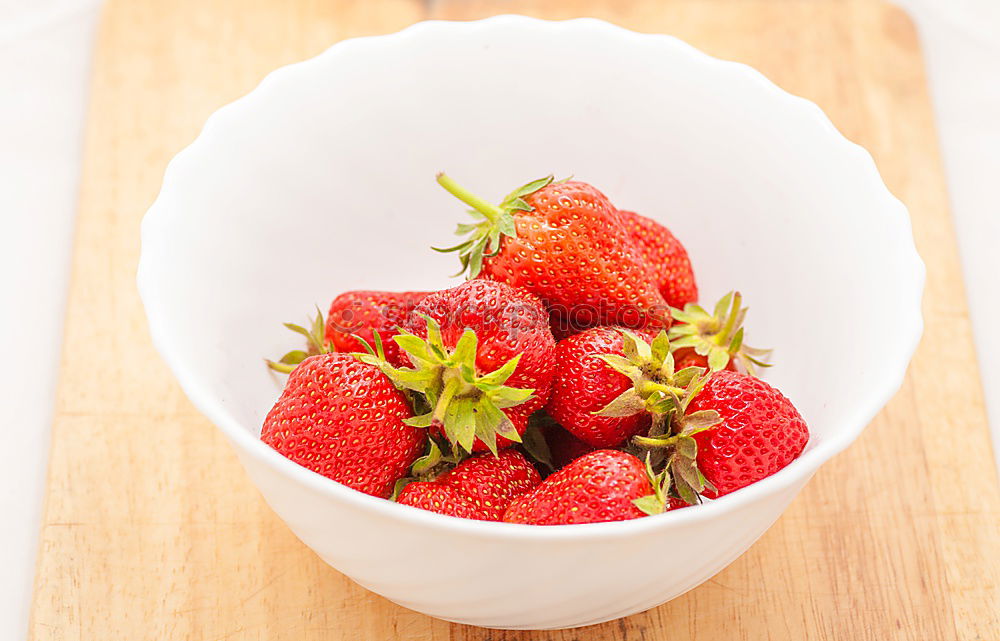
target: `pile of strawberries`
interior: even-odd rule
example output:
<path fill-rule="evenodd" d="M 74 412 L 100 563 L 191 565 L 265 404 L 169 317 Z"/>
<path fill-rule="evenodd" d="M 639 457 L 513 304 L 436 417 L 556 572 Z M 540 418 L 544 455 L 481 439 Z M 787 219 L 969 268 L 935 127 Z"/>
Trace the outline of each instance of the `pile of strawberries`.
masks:
<path fill-rule="evenodd" d="M 476 197 L 442 174 L 437 182 L 470 207 L 474 220 L 457 228 L 464 242 L 439 251 L 456 251 L 468 280 L 455 288 L 434 292 L 344 292 L 308 327 L 286 325 L 308 339 L 307 349 L 291 351 L 270 367 L 289 374 L 285 389 L 265 420 L 260 438 L 292 461 L 358 491 L 443 514 L 472 519 L 543 525 L 625 520 L 681 508 L 733 492 L 780 470 L 801 453 L 809 438 L 807 426 L 788 399 L 754 374 L 769 354 L 743 343 L 745 309 L 738 293 L 727 294 L 710 312 L 697 305 L 697 283 L 685 248 L 664 226 L 635 213 L 616 209 L 600 191 L 585 182 L 541 179 L 516 189 L 497 206 Z"/>

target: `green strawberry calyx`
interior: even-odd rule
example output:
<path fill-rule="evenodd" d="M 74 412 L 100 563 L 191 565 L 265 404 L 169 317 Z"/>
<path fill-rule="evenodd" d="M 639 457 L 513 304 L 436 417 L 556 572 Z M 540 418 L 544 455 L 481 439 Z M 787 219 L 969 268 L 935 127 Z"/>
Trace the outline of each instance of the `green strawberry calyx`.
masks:
<path fill-rule="evenodd" d="M 710 371 L 718 371 L 726 368 L 732 358 L 753 376 L 757 367 L 770 367 L 768 360 L 771 350 L 753 348 L 745 344 L 743 324 L 748 308 L 741 308 L 742 296 L 738 291 L 731 291 L 717 302 L 711 314 L 697 304 L 689 303 L 682 310 L 671 308 L 672 315 L 675 320 L 669 331 L 672 349 L 693 348 L 697 354 L 706 357 Z"/>
<path fill-rule="evenodd" d="M 468 458 L 468 454 L 450 446 L 449 442 L 441 440 L 433 435 L 428 435 L 426 453 L 414 461 L 407 475 L 397 480 L 389 499 L 395 501 L 409 483 L 417 481 L 434 481 L 453 469 L 460 463 Z"/>
<path fill-rule="evenodd" d="M 671 497 L 671 475 L 663 471 L 658 473 L 653 469 L 650 452 L 646 454 L 645 464 L 646 476 L 653 489 L 653 493 L 633 500 L 633 504 L 646 514 L 651 516 L 662 513 L 667 510 L 667 505 Z"/>
<path fill-rule="evenodd" d="M 426 399 L 426 411 L 404 421 L 411 426 L 425 428 L 438 425 L 451 446 L 471 453 L 476 438 L 483 441 L 492 453 L 497 454 L 496 437 L 500 436 L 519 443 L 521 438 L 511 420 L 503 410 L 517 406 L 533 397 L 534 390 L 511 387 L 505 384 L 517 367 L 521 355 L 515 356 L 495 371 L 481 375 L 477 373 L 476 363 L 478 340 L 474 330 L 466 329 L 452 349 L 445 347 L 440 326 L 433 318 L 423 315 L 427 325 L 427 339 L 406 332 L 395 335 L 394 340 L 410 359 L 413 368 L 395 368 L 376 355 L 358 355 L 361 360 L 377 366 L 400 388 L 414 392 Z"/>
<path fill-rule="evenodd" d="M 684 411 L 691 397 L 676 399 L 679 409 L 671 413 L 667 429 L 661 434 L 654 434 L 658 425 L 665 425 L 654 421 L 654 426 L 648 436 L 634 436 L 631 443 L 640 450 L 645 450 L 651 469 L 657 470 L 667 488 L 672 488 L 673 494 L 689 504 L 698 504 L 703 493 L 716 490 L 697 466 L 698 445 L 693 435 L 713 428 L 721 422 L 721 418 L 715 410 L 703 410 L 687 414 Z"/>
<path fill-rule="evenodd" d="M 317 306 L 316 316 L 310 319 L 306 326 L 302 326 L 292 323 L 283 323 L 286 328 L 305 337 L 307 342 L 307 350 L 298 349 L 289 351 L 277 361 L 265 359 L 267 366 L 271 369 L 280 373 L 289 374 L 304 360 L 313 355 L 329 353 L 334 351 L 331 344 L 325 338 L 325 322 L 323 314 Z"/>
<path fill-rule="evenodd" d="M 467 236 L 466 240 L 451 247 L 441 248 L 434 247 L 435 251 L 444 252 L 458 252 L 462 268 L 455 276 L 467 273 L 468 278 L 474 278 L 481 272 L 484 257 L 495 256 L 500 250 L 502 237 L 516 237 L 514 214 L 519 211 L 532 211 L 533 209 L 523 198 L 554 182 L 552 175 L 532 181 L 520 187 L 507 195 L 499 205 L 495 205 L 476 196 L 461 186 L 444 173 L 439 173 L 436 178 L 438 183 L 451 194 L 472 208 L 469 212 L 478 222 L 462 223 L 457 226 L 456 235 Z"/>
<path fill-rule="evenodd" d="M 594 355 L 616 371 L 629 378 L 633 385 L 595 414 L 600 416 L 617 417 L 629 416 L 645 411 L 657 416 L 666 417 L 677 408 L 677 399 L 689 393 L 696 394 L 704 384 L 703 368 L 689 367 L 676 372 L 670 342 L 666 331 L 661 331 L 650 343 L 628 329 L 617 328 L 623 339 L 623 354 L 606 354 Z"/>
<path fill-rule="evenodd" d="M 697 433 L 710 429 L 721 423 L 721 417 L 714 409 L 687 413 L 689 404 L 703 388 L 711 374 L 698 367 L 689 367 L 676 371 L 668 332 L 662 331 L 649 343 L 630 330 L 618 329 L 623 338 L 623 355 L 615 354 L 595 355 L 616 371 L 628 377 L 633 385 L 595 414 L 603 416 L 628 416 L 641 412 L 649 412 L 653 418 L 648 435 L 632 437 L 633 449 L 645 453 L 650 467 L 651 483 L 662 490 L 653 496 L 667 497 L 668 492 L 690 504 L 699 503 L 701 493 L 714 489 L 697 467 L 697 443 L 693 437 Z M 652 499 L 644 499 L 640 509 L 652 509 Z"/>

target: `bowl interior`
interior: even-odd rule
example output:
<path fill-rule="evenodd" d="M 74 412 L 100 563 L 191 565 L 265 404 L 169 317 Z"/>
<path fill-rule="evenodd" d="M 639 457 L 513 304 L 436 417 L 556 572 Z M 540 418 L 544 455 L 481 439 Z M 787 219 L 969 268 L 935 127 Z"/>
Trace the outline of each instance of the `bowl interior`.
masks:
<path fill-rule="evenodd" d="M 549 24 L 508 17 L 486 29 L 482 23 L 456 24 L 433 32 L 419 26 L 393 36 L 343 42 L 315 59 L 270 75 L 253 94 L 215 114 L 199 139 L 171 165 L 161 194 L 145 223 L 140 283 L 158 344 L 200 406 L 255 436 L 283 381 L 261 363 L 299 344 L 279 323 L 300 320 L 345 289 L 434 289 L 455 285 L 456 258 L 431 252 L 430 245 L 449 245 L 464 208 L 435 184 L 433 175 L 443 169 L 483 197 L 498 199 L 517 184 L 551 173 L 593 182 L 621 208 L 633 209 L 667 224 L 689 249 L 705 302 L 738 288 L 749 304 L 748 335 L 751 345 L 774 348 L 775 367 L 765 376 L 795 402 L 814 432 L 809 449 L 844 447 L 896 389 L 920 330 L 919 305 L 922 268 L 913 248 L 905 209 L 887 193 L 866 153 L 842 139 L 815 106 L 785 94 L 746 67 L 713 60 L 670 38 L 637 35 L 591 20 Z"/>

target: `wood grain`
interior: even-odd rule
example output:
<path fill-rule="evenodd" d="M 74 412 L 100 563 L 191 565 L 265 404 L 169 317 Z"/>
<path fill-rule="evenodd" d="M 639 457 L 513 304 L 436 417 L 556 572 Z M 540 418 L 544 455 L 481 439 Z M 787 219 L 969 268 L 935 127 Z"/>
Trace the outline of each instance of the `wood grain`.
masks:
<path fill-rule="evenodd" d="M 898 639 L 903 640 L 1000 639 L 1000 504 L 959 267 L 916 33 L 903 12 L 878 2 L 773 0 L 634 1 L 358 1 L 112 0 L 106 7 L 96 58 L 73 274 L 30 636 L 37 640 L 100 639 L 288 639 L 514 640 L 519 639 Z M 343 37 L 394 31 L 424 17 L 472 19 L 506 11 L 558 19 L 591 14 L 640 31 L 673 33 L 714 55 L 750 63 L 786 89 L 819 103 L 843 132 L 872 151 L 890 188 L 910 207 L 919 250 L 927 263 L 926 334 L 903 388 L 854 446 L 823 468 L 777 524 L 743 557 L 703 586 L 653 611 L 583 630 L 539 633 L 487 631 L 440 622 L 403 609 L 365 591 L 319 561 L 265 506 L 219 435 L 189 404 L 151 346 L 134 284 L 140 218 L 155 196 L 167 160 L 193 138 L 209 113 L 252 88 L 269 69 L 311 56 Z"/>

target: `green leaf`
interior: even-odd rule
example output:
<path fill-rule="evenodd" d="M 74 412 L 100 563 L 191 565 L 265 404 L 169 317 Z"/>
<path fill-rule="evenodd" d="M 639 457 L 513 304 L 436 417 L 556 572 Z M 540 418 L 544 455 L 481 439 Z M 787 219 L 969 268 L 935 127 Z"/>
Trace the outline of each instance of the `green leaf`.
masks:
<path fill-rule="evenodd" d="M 664 512 L 664 502 L 655 495 L 648 495 L 632 500 L 633 504 L 644 513 L 650 516 L 660 514 Z"/>
<path fill-rule="evenodd" d="M 516 189 L 505 197 L 502 203 L 501 207 L 505 207 L 519 199 L 535 192 L 553 182 L 554 176 L 550 175 L 545 177 L 532 181 Z"/>
<path fill-rule="evenodd" d="M 275 371 L 286 374 L 290 374 L 298 366 L 296 365 L 284 364 L 269 360 L 265 359 L 265 362 L 269 368 Z"/>
<path fill-rule="evenodd" d="M 501 236 L 499 228 L 494 228 L 490 233 L 488 237 L 484 242 L 483 247 L 483 256 L 493 256 L 500 252 Z"/>
<path fill-rule="evenodd" d="M 382 367 L 383 371 L 397 387 L 408 389 L 420 393 L 427 394 L 441 385 L 434 371 L 426 369 L 403 369 L 387 367 Z"/>
<path fill-rule="evenodd" d="M 689 459 L 695 459 L 697 454 L 697 444 L 695 440 L 689 436 L 685 435 L 680 437 L 676 442 L 677 452 L 679 456 Z"/>
<path fill-rule="evenodd" d="M 443 457 L 442 453 L 440 449 L 433 439 L 428 439 L 429 444 L 427 453 L 416 460 L 411 466 L 411 472 L 417 476 L 422 476 L 426 474 L 441 462 Z"/>
<path fill-rule="evenodd" d="M 478 425 L 478 418 L 477 421 L 477 427 L 476 431 L 479 435 L 480 440 L 485 444 L 487 448 L 494 456 L 498 456 L 497 440 L 496 439 L 497 435 L 495 431 L 490 429 L 479 430 Z"/>
<path fill-rule="evenodd" d="M 711 372 L 720 371 L 727 366 L 730 358 L 729 352 L 724 348 L 717 346 L 712 348 L 708 357 L 708 362 Z"/>
<path fill-rule="evenodd" d="M 291 323 L 282 323 L 286 328 L 305 337 L 308 345 L 318 353 L 323 353 L 327 351 L 323 334 L 323 328 L 316 332 L 316 326 L 317 320 L 310 321 L 314 329 L 310 330 L 299 325 Z M 322 325 L 322 315 L 320 314 L 318 321 Z"/>
<path fill-rule="evenodd" d="M 467 248 L 473 241 L 467 240 L 455 245 L 450 247 L 441 247 L 431 246 L 431 250 L 441 253 L 449 253 L 457 251 L 461 251 Z"/>
<path fill-rule="evenodd" d="M 714 427 L 722 422 L 721 415 L 715 410 L 702 410 L 685 415 L 683 418 L 683 430 L 682 434 L 689 436 L 705 431 Z"/>
<path fill-rule="evenodd" d="M 742 351 L 746 354 L 756 357 L 760 358 L 764 358 L 769 357 L 773 353 L 773 349 L 761 349 L 749 347 L 745 345 L 742 345 Z"/>
<path fill-rule="evenodd" d="M 651 359 L 653 363 L 664 363 L 666 358 L 670 355 L 670 342 L 666 331 L 661 330 L 653 340 L 651 344 Z M 671 358 L 671 366 L 668 375 L 672 373 L 673 367 Z"/>
<path fill-rule="evenodd" d="M 403 419 L 404 423 L 410 426 L 420 428 L 428 428 L 433 422 L 433 414 L 430 413 Z"/>
<path fill-rule="evenodd" d="M 282 356 L 279 362 L 283 364 L 297 365 L 310 356 L 305 351 L 299 350 L 293 350 Z"/>
<path fill-rule="evenodd" d="M 394 485 L 389 500 L 395 502 L 407 485 L 416 480 L 411 477 L 404 477 L 397 480 Z"/>
<path fill-rule="evenodd" d="M 676 395 L 666 394 L 662 392 L 657 392 L 657 395 L 646 397 L 646 406 L 647 410 L 657 415 L 666 415 L 672 413 L 680 407 L 676 399 Z"/>
<path fill-rule="evenodd" d="M 653 438 L 660 437 L 667 435 L 668 429 L 670 426 L 670 416 L 663 413 L 657 413 L 652 416 L 650 428 L 648 432 L 648 436 Z"/>
<path fill-rule="evenodd" d="M 744 333 L 744 327 L 739 327 L 732 339 L 728 348 L 728 352 L 731 354 L 737 354 L 739 351 L 742 345 Z"/>
<path fill-rule="evenodd" d="M 515 443 L 519 443 L 522 441 L 522 437 L 517 431 L 512 421 L 508 418 L 500 427 L 497 431 L 497 434 Z"/>
<path fill-rule="evenodd" d="M 446 429 L 449 423 L 453 424 L 446 431 L 455 435 L 455 440 L 471 453 L 476 434 L 476 414 L 472 399 L 464 398 L 457 398 L 452 400 L 446 413 Z"/>
<path fill-rule="evenodd" d="M 728 311 L 731 305 L 734 293 L 731 291 L 720 299 L 719 299 L 714 308 L 712 316 L 723 324 L 725 319 L 728 315 Z"/>
<path fill-rule="evenodd" d="M 529 420 L 528 426 L 525 432 L 522 436 L 522 444 L 523 448 L 530 458 L 544 465 L 551 471 L 556 471 L 553 463 L 550 449 L 542 431 L 539 426 L 537 421 L 533 420 Z"/>
<path fill-rule="evenodd" d="M 618 331 L 623 335 L 623 344 L 625 356 L 631 360 L 642 362 L 650 362 L 652 359 L 652 354 L 650 346 L 641 337 L 629 330 L 619 328 Z"/>
<path fill-rule="evenodd" d="M 461 379 L 463 381 L 469 385 L 475 385 L 479 379 L 476 372 L 474 364 L 462 363 L 458 365 L 460 373 Z"/>
<path fill-rule="evenodd" d="M 702 340 L 698 335 L 690 335 L 678 334 L 676 338 L 674 336 L 670 336 L 671 340 L 671 349 L 675 351 L 682 348 L 694 347 L 697 345 L 701 344 Z"/>
<path fill-rule="evenodd" d="M 525 201 L 521 198 L 517 198 L 505 204 L 505 210 L 512 211 L 531 211 L 532 207 Z"/>
<path fill-rule="evenodd" d="M 666 346 L 667 350 L 659 367 L 659 375 L 668 380 L 672 378 L 674 374 L 675 362 L 672 354 L 669 350 L 669 342 Z"/>
<path fill-rule="evenodd" d="M 677 387 L 686 387 L 700 374 L 704 371 L 702 368 L 691 366 L 683 369 L 675 373 L 673 379 L 674 382 Z"/>
<path fill-rule="evenodd" d="M 311 335 L 310 331 L 297 324 L 291 323 L 283 323 L 284 327 L 296 333 L 300 334 L 309 340 L 311 340 Z"/>
<path fill-rule="evenodd" d="M 470 279 L 475 278 L 481 273 L 482 268 L 483 256 L 486 246 L 487 239 L 485 237 L 482 242 L 476 244 L 469 256 L 465 266 L 468 268 L 468 276 Z"/>
<path fill-rule="evenodd" d="M 593 414 L 598 416 L 613 417 L 622 417 L 631 416 L 646 410 L 646 403 L 644 400 L 634 388 L 630 387 L 609 403 L 603 408 Z"/>
<path fill-rule="evenodd" d="M 695 330 L 693 326 L 697 320 L 698 315 L 690 312 L 686 307 L 684 311 L 671 307 L 670 310 L 672 316 L 676 322 L 670 329 L 671 331 L 675 330 L 686 330 L 690 331 Z"/>
<path fill-rule="evenodd" d="M 521 355 L 520 353 L 509 360 L 499 368 L 479 378 L 479 381 L 489 384 L 502 385 L 513 375 L 520 361 Z"/>
<path fill-rule="evenodd" d="M 699 500 L 698 494 L 686 483 L 681 481 L 675 483 L 675 490 L 680 498 L 690 505 L 698 504 Z"/>
<path fill-rule="evenodd" d="M 399 347 L 399 348 L 412 357 L 425 362 L 434 362 L 439 360 L 435 356 L 429 349 L 427 342 L 423 339 L 412 334 L 402 333 L 393 337 L 393 339 Z"/>
<path fill-rule="evenodd" d="M 449 442 L 454 446 L 456 445 L 471 453 L 476 434 L 474 416 L 472 420 L 468 420 L 468 416 L 460 418 L 464 404 L 462 399 L 452 399 L 444 409 L 443 414 L 439 414 L 442 418 L 443 430 Z M 435 411 L 440 412 L 442 407 L 439 405 Z"/>
<path fill-rule="evenodd" d="M 508 387 L 500 387 L 489 392 L 485 395 L 499 408 L 504 409 L 514 407 L 522 404 L 534 397 L 534 389 L 523 389 Z"/>
<path fill-rule="evenodd" d="M 643 374 L 642 369 L 629 359 L 615 354 L 598 354 L 590 357 L 601 359 L 613 369 L 618 372 L 624 375 L 634 382 L 643 378 Z"/>
<path fill-rule="evenodd" d="M 478 404 L 478 415 L 482 416 L 482 425 L 484 430 L 500 434 L 514 441 L 520 441 L 520 438 L 513 426 L 509 418 L 487 397 L 482 397 Z"/>
<path fill-rule="evenodd" d="M 510 237 L 516 237 L 516 226 L 513 216 L 506 212 L 500 216 L 498 220 L 497 228 L 502 235 Z"/>
<path fill-rule="evenodd" d="M 465 329 L 451 353 L 451 357 L 449 360 L 453 363 L 474 367 L 477 351 L 478 343 L 478 339 L 475 333 L 472 329 Z"/>
<path fill-rule="evenodd" d="M 443 347 L 444 344 L 439 323 L 428 315 L 426 314 L 418 314 L 418 316 L 424 320 L 426 324 L 426 330 L 427 336 L 426 343 L 430 346 Z"/>
<path fill-rule="evenodd" d="M 686 484 L 696 493 L 700 493 L 704 488 L 702 481 L 702 476 L 697 467 L 694 459 L 679 457 L 674 456 L 672 460 L 676 480 L 678 475 L 683 482 L 678 484 L 678 490 L 680 485 Z"/>

